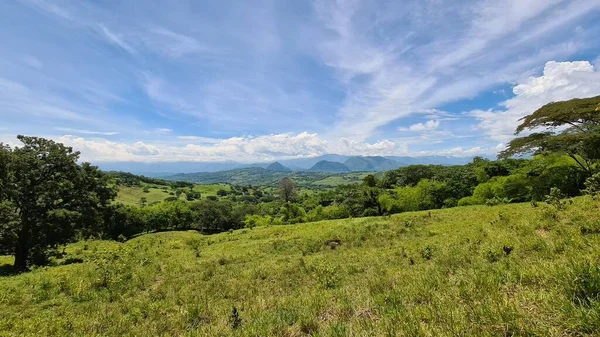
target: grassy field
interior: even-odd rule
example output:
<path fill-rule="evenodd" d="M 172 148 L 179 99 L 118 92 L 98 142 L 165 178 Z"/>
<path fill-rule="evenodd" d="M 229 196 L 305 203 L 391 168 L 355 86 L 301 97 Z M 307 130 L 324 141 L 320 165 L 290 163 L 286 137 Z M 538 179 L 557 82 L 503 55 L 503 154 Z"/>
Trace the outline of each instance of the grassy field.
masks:
<path fill-rule="evenodd" d="M 174 191 L 170 187 L 166 192 L 163 190 L 164 186 L 156 185 L 147 185 L 149 192 L 145 193 L 143 187 L 133 186 L 135 187 L 118 186 L 118 192 L 116 202 L 120 202 L 127 205 L 139 205 L 140 200 L 143 196 L 147 199 L 147 203 L 150 204 L 163 201 L 165 198 L 172 197 L 169 193 Z M 230 186 L 226 184 L 213 184 L 209 185 L 194 185 L 194 191 L 200 192 L 203 197 L 212 195 L 216 196 L 218 190 L 223 189 L 230 192 Z M 185 201 L 185 193 L 179 198 Z"/>
<path fill-rule="evenodd" d="M 65 258 L 52 267 L 40 268 L 21 275 L 0 277 L 0 335 L 109 336 L 189 335 L 194 336 L 418 336 L 599 336 L 600 329 L 600 202 L 579 198 L 564 210 L 555 210 L 544 205 L 516 204 L 490 207 L 478 206 L 402 214 L 390 217 L 376 217 L 248 229 L 208 236 L 192 232 L 171 232 L 144 235 L 128 242 L 88 241 L 68 246 Z"/>
<path fill-rule="evenodd" d="M 149 187 L 149 192 L 147 193 L 143 192 L 143 187 L 135 187 L 119 186 L 116 201 L 128 205 L 138 205 L 142 197 L 145 197 L 147 199 L 147 203 L 150 204 L 154 202 L 158 202 L 162 201 L 166 198 L 170 197 L 169 193 L 164 191 L 160 188 L 153 187 Z"/>
<path fill-rule="evenodd" d="M 229 192 L 231 190 L 230 185 L 226 184 L 209 184 L 207 185 L 195 185 L 194 187 L 194 191 L 200 192 L 203 196 L 207 196 L 211 195 L 216 196 L 218 190 L 222 189 Z"/>

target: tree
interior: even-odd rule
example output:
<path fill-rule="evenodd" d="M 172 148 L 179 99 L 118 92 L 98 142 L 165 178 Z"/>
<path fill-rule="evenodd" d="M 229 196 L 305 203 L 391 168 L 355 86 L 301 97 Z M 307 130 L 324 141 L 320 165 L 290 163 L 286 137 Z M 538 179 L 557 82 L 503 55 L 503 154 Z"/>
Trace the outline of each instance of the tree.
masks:
<path fill-rule="evenodd" d="M 370 174 L 368 175 L 366 175 L 363 179 L 363 184 L 369 187 L 376 187 L 378 182 L 376 177 L 374 175 Z"/>
<path fill-rule="evenodd" d="M 594 172 L 596 163 L 600 160 L 600 96 L 589 98 L 550 103 L 545 105 L 531 114 L 521 119 L 522 123 L 516 128 L 515 136 L 527 130 L 533 131 L 544 127 L 546 131 L 532 133 L 526 136 L 516 138 L 510 142 L 506 150 L 501 153 L 500 157 L 508 157 L 532 152 L 537 153 L 555 152 L 564 153 L 570 157 L 584 170 L 590 174 Z"/>
<path fill-rule="evenodd" d="M 40 264 L 45 262 L 53 248 L 69 242 L 79 234 L 88 235 L 99 231 L 104 219 L 104 211 L 116 194 L 114 190 L 108 186 L 107 177 L 89 163 L 77 164 L 79 153 L 59 143 L 41 138 L 33 137 L 17 136 L 24 146 L 12 148 L 0 144 L 1 159 L 0 172 L 2 176 L 0 199 L 4 213 L 9 212 L 14 215 L 13 221 L 0 220 L 0 237 L 10 237 L 12 243 L 10 248 L 15 257 L 14 268 L 18 271 L 24 271 L 32 264 Z"/>
<path fill-rule="evenodd" d="M 295 201 L 295 200 L 297 196 L 297 187 L 294 181 L 288 177 L 285 177 L 280 180 L 279 187 L 280 196 L 284 201 L 286 203 Z"/>

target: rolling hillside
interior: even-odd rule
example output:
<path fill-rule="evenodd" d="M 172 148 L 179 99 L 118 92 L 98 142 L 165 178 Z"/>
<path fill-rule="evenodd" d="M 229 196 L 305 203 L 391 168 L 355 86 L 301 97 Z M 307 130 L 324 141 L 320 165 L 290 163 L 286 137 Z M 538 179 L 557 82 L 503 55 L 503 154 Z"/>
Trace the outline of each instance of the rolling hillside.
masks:
<path fill-rule="evenodd" d="M 386 171 L 399 168 L 402 164 L 396 161 L 382 157 L 374 156 L 364 157 L 360 157 L 356 156 L 347 159 L 344 163 L 351 171 Z"/>
<path fill-rule="evenodd" d="M 132 335 L 253 336 L 387 336 L 391 335 L 456 336 L 597 336 L 600 332 L 600 251 L 599 203 L 588 198 L 578 198 L 565 211 L 555 210 L 544 205 L 516 204 L 491 207 L 479 206 L 401 214 L 390 217 L 376 217 L 246 229 L 209 236 L 191 232 L 170 232 L 144 235 L 123 243 L 111 241 L 85 241 L 66 247 L 67 255 L 56 261 L 56 266 L 36 269 L 26 274 L 0 277 L 0 336 L 35 335 L 61 336 L 76 335 L 121 336 L 125 330 Z M 0 257 L 0 265 L 11 262 L 10 258 Z"/>

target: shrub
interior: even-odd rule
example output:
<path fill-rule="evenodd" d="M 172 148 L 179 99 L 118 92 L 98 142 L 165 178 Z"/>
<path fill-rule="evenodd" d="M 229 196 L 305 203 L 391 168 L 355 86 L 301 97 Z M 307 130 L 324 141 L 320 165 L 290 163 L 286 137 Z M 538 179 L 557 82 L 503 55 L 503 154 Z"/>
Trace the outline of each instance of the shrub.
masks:
<path fill-rule="evenodd" d="M 567 204 L 564 198 L 566 198 L 566 195 L 562 193 L 560 189 L 558 188 L 551 188 L 550 193 L 551 194 L 547 195 L 545 201 L 550 205 L 554 206 L 557 210 L 561 210 L 565 208 Z"/>
<path fill-rule="evenodd" d="M 458 206 L 467 206 L 474 205 L 483 204 L 483 201 L 473 196 L 468 196 L 470 197 L 465 197 L 460 199 L 458 202 Z"/>
<path fill-rule="evenodd" d="M 583 192 L 586 194 L 594 196 L 594 197 L 600 195 L 600 172 L 595 174 L 588 178 L 585 182 L 585 188 Z"/>

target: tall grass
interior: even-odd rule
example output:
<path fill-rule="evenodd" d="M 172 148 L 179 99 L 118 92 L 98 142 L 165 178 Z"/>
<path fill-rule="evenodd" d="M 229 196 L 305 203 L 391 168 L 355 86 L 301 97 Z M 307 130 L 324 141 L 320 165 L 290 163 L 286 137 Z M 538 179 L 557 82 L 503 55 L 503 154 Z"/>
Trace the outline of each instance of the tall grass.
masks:
<path fill-rule="evenodd" d="M 600 203 L 589 198 L 579 198 L 559 211 L 541 203 L 538 207 L 525 204 L 462 207 L 444 210 L 408 213 L 387 217 L 362 218 L 240 230 L 206 237 L 195 232 L 174 232 L 145 235 L 123 243 L 104 241 L 80 242 L 68 247 L 65 259 L 55 261 L 55 266 L 37 269 L 25 274 L 0 277 L 0 335 L 109 336 L 133 335 L 250 336 L 416 336 L 596 336 L 600 334 L 600 236 L 595 229 Z"/>

